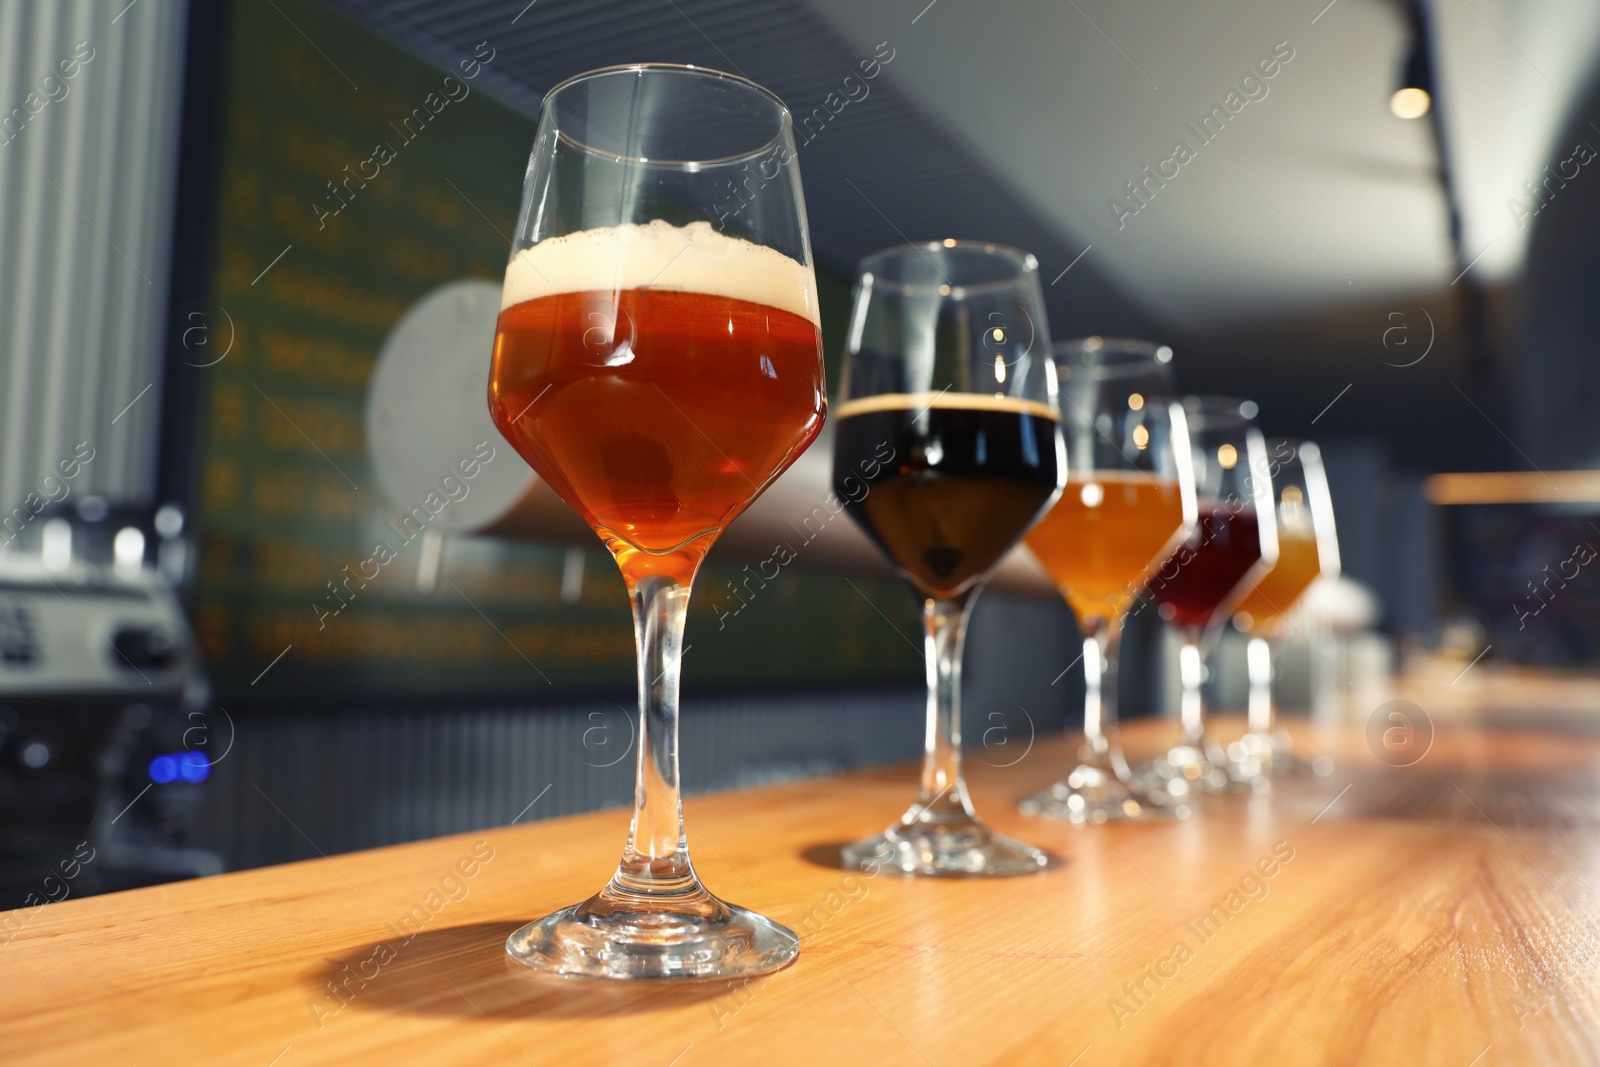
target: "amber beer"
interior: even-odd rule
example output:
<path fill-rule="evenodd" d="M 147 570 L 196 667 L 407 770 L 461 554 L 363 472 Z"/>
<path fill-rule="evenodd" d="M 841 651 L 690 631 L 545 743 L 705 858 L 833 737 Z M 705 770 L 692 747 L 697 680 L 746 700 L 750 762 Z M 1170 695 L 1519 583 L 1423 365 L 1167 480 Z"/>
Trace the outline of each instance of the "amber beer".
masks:
<path fill-rule="evenodd" d="M 821 429 L 825 403 L 811 272 L 775 251 L 717 234 L 700 224 L 685 228 L 655 225 L 580 232 L 521 252 L 508 271 L 505 304 L 499 317 L 490 382 L 490 413 L 503 434 L 543 479 L 596 530 L 623 562 L 643 552 L 667 570 L 675 556 L 691 567 L 719 532 L 810 444 Z M 613 274 L 625 284 L 612 289 L 602 284 Z"/>
<path fill-rule="evenodd" d="M 1286 613 L 1317 578 L 1321 569 L 1315 532 L 1308 530 L 1287 530 L 1280 526 L 1278 533 L 1278 558 L 1273 567 L 1240 602 L 1235 609 L 1235 622 L 1241 630 L 1254 636 L 1270 637 L 1282 629 Z"/>
<path fill-rule="evenodd" d="M 1139 471 L 1095 471 L 1072 473 L 1059 501 L 1024 539 L 1080 620 L 1097 618 L 1112 621 L 1119 619 L 1131 604 L 1146 575 L 1183 524 L 1182 498 L 1177 480 Z"/>

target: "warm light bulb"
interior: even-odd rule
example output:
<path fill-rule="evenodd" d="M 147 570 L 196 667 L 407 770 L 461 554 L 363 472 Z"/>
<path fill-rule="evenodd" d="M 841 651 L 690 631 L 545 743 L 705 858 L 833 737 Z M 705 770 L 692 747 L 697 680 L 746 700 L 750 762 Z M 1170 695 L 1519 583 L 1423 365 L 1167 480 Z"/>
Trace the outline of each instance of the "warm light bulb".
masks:
<path fill-rule="evenodd" d="M 1138 411 L 1142 409 L 1144 405 L 1144 397 L 1139 393 L 1136 392 L 1129 395 L 1127 403 L 1130 410 L 1134 411 Z"/>
<path fill-rule="evenodd" d="M 1238 456 L 1236 447 L 1230 443 L 1224 443 L 1217 449 L 1218 462 L 1223 469 L 1231 469 L 1236 465 Z"/>
<path fill-rule="evenodd" d="M 996 381 L 1000 383 L 1004 382 L 1006 378 L 1006 366 L 1003 355 L 997 354 L 995 357 L 994 370 Z"/>
<path fill-rule="evenodd" d="M 137 574 L 142 568 L 145 550 L 145 538 L 143 532 L 136 527 L 128 526 L 119 530 L 113 541 L 113 556 L 115 568 L 120 574 Z"/>
<path fill-rule="evenodd" d="M 1420 118 L 1427 114 L 1431 106 L 1431 97 L 1427 91 L 1416 87 L 1405 87 L 1395 92 L 1392 96 L 1390 102 L 1391 111 L 1396 117 L 1408 120 Z"/>
<path fill-rule="evenodd" d="M 46 571 L 57 572 L 67 570 L 71 564 L 73 553 L 72 545 L 73 537 L 72 525 L 66 520 L 58 517 L 46 520 L 41 529 L 40 549 L 42 566 Z"/>

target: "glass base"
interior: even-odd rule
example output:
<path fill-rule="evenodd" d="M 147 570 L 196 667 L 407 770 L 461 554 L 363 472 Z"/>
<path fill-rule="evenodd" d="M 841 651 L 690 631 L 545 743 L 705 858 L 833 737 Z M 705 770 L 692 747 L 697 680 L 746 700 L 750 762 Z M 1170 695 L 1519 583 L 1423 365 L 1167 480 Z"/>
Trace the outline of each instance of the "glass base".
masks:
<path fill-rule="evenodd" d="M 1253 783 L 1273 777 L 1278 777 L 1298 773 L 1295 766 L 1298 762 L 1272 735 L 1251 731 L 1227 746 L 1227 771 L 1235 782 Z"/>
<path fill-rule="evenodd" d="M 1103 823 L 1111 821 L 1152 821 L 1188 817 L 1191 813 L 1190 804 L 1176 798 L 1137 792 L 1122 781 L 1113 772 L 1081 763 L 1063 780 L 1019 802 L 1019 809 L 1023 814 L 1078 823 Z"/>
<path fill-rule="evenodd" d="M 1204 746 L 1184 744 L 1174 747 L 1158 758 L 1146 769 L 1140 783 L 1153 795 L 1165 794 L 1177 802 L 1190 801 L 1199 794 L 1220 792 L 1228 788 L 1229 777 L 1221 762 L 1215 761 L 1208 755 Z"/>
<path fill-rule="evenodd" d="M 1250 732 L 1229 745 L 1227 751 L 1227 767 L 1229 775 L 1236 780 L 1248 780 L 1260 778 L 1278 778 L 1324 776 L 1332 773 L 1332 760 L 1323 755 L 1308 761 L 1296 755 L 1291 751 L 1287 734 Z"/>
<path fill-rule="evenodd" d="M 799 952 L 798 938 L 791 930 L 747 909 L 724 903 L 699 886 L 687 900 L 656 904 L 634 897 L 622 908 L 610 888 L 590 900 L 561 910 L 516 930 L 505 942 L 509 957 L 535 970 L 564 977 L 602 979 L 721 980 L 755 976 L 778 970 L 793 961 Z"/>
<path fill-rule="evenodd" d="M 913 824 L 899 823 L 880 833 L 842 848 L 842 858 L 848 869 L 875 871 L 885 869 L 916 876 L 1008 876 L 1035 873 L 1045 868 L 1049 858 L 1043 851 L 999 834 L 974 817 L 938 823 L 926 821 Z"/>

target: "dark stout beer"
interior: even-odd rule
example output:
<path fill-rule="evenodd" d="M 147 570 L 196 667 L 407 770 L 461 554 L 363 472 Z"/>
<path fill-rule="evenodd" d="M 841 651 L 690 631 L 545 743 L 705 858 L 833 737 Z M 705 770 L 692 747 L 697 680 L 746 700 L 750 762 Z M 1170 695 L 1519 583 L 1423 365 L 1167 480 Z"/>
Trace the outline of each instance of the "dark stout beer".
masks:
<path fill-rule="evenodd" d="M 1046 404 L 1012 398 L 950 393 L 876 395 L 845 403 L 836 413 L 835 478 L 850 514 L 907 577 L 926 595 L 946 599 L 964 591 L 996 564 L 1055 497 L 1065 472 L 1057 447 L 1057 416 Z M 842 476 L 873 470 L 864 493 L 845 493 Z M 895 459 L 881 466 L 869 462 L 887 442 Z"/>

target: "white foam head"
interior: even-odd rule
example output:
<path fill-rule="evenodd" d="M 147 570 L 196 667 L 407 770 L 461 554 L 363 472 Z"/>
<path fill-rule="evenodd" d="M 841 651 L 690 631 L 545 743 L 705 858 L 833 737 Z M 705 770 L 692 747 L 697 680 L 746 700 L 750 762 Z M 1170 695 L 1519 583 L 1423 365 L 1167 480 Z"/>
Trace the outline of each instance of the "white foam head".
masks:
<path fill-rule="evenodd" d="M 679 228 L 661 219 L 646 223 L 591 229 L 545 240 L 514 255 L 507 269 L 500 308 L 545 296 L 588 291 L 619 291 L 642 288 L 712 294 L 780 308 L 817 324 L 819 320 L 814 271 L 774 249 L 722 234 L 701 220 Z"/>

